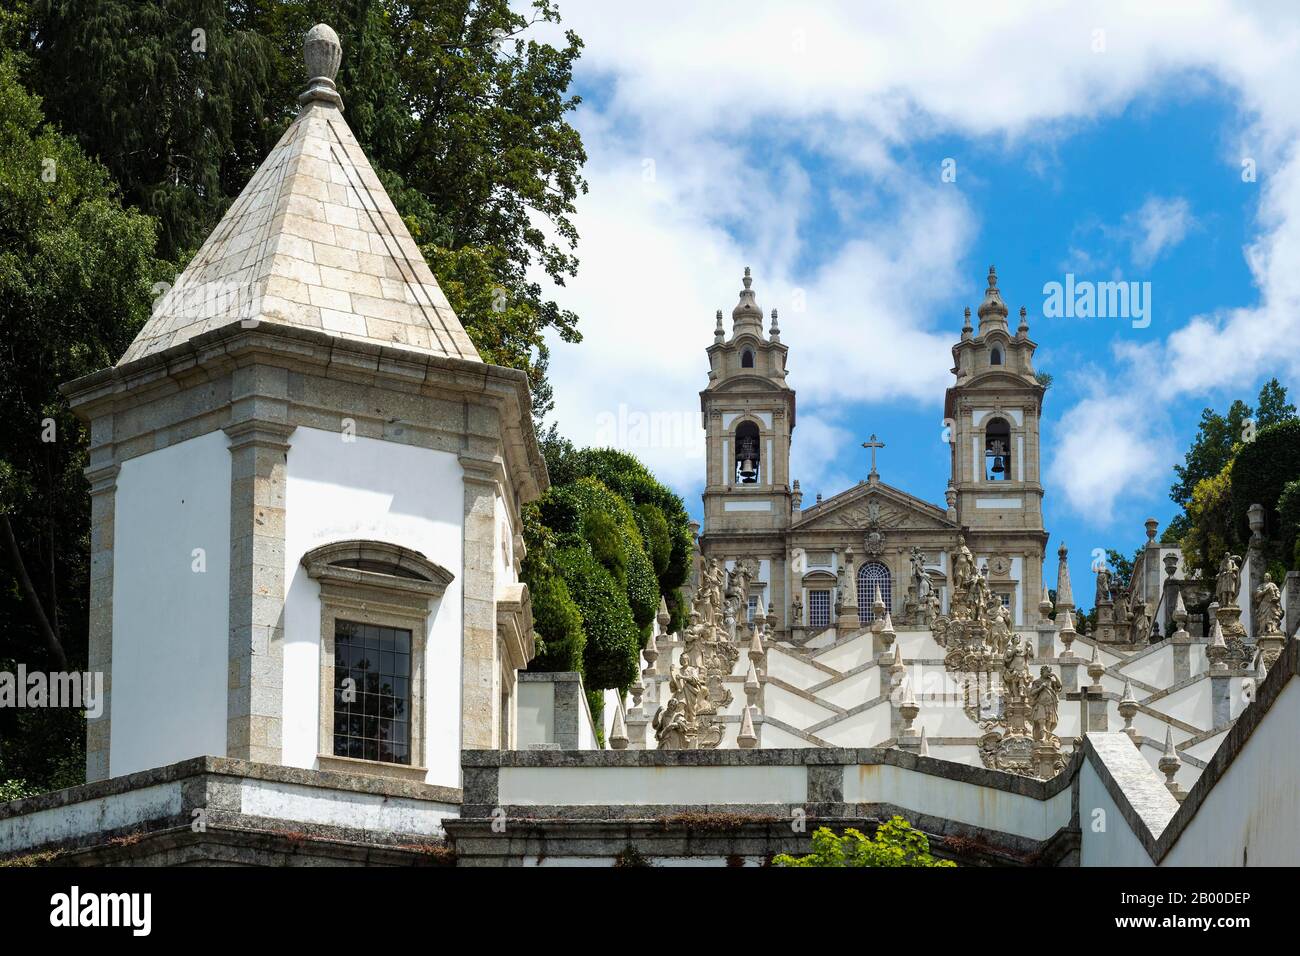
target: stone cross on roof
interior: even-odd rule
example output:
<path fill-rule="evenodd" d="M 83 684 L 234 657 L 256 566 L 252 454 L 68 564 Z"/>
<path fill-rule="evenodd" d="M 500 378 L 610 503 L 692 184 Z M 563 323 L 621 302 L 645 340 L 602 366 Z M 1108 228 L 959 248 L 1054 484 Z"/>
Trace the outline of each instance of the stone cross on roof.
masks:
<path fill-rule="evenodd" d="M 871 466 L 870 475 L 877 475 L 876 458 L 876 450 L 885 448 L 885 443 L 878 440 L 877 436 L 873 432 L 868 441 L 862 443 L 862 447 L 870 449 L 871 455 Z"/>
<path fill-rule="evenodd" d="M 296 119 L 274 147 L 122 357 L 119 366 L 174 347 L 210 331 L 236 323 L 251 327 L 263 324 L 312 329 L 332 337 L 389 346 L 424 354 L 478 362 L 482 361 L 343 116 L 343 105 L 333 82 L 343 55 L 336 33 L 321 23 L 305 35 L 304 53 L 309 81 Z"/>

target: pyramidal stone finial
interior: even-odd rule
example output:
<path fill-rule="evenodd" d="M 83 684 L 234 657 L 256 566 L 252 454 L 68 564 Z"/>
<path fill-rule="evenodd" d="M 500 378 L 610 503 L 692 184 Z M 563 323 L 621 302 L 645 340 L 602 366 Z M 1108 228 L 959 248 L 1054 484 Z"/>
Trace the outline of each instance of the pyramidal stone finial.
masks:
<path fill-rule="evenodd" d="M 1063 541 L 1058 550 L 1058 576 L 1056 605 L 1058 609 L 1064 608 L 1073 609 L 1075 605 L 1073 600 L 1068 561 L 1068 547 Z"/>
<path fill-rule="evenodd" d="M 610 748 L 616 750 L 624 750 L 628 748 L 629 740 L 627 733 L 622 700 L 621 696 L 618 701 L 609 738 Z"/>
<path fill-rule="evenodd" d="M 313 101 L 328 102 L 342 110 L 342 101 L 335 86 L 335 81 L 342 57 L 341 43 L 337 34 L 329 25 L 321 23 L 314 26 L 307 32 L 304 41 L 304 55 L 309 83 L 307 90 L 298 98 L 302 107 Z"/>
<path fill-rule="evenodd" d="M 923 726 L 921 730 L 919 749 L 918 752 L 920 756 L 930 756 L 928 742 L 925 728 Z"/>

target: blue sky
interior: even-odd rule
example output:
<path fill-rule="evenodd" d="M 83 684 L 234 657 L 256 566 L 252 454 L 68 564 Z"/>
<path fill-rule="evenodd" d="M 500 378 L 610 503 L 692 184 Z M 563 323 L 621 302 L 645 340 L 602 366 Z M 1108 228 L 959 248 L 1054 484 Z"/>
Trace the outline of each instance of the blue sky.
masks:
<path fill-rule="evenodd" d="M 840 491 L 866 474 L 862 440 L 874 430 L 887 442 L 880 465 L 883 480 L 941 504 L 949 455 L 940 439 L 943 393 L 964 307 L 979 305 L 990 262 L 1013 312 L 1026 305 L 1039 368 L 1055 376 L 1045 402 L 1045 516 L 1054 549 L 1066 540 L 1079 594 L 1093 547 L 1132 551 L 1143 538 L 1142 520 L 1174 515 L 1167 491 L 1203 408 L 1253 396 L 1275 374 L 1296 393 L 1300 359 L 1300 166 L 1294 148 L 1300 113 L 1278 86 L 1294 89 L 1300 16 L 1285 9 L 1190 3 L 1170 20 L 1106 4 L 999 8 L 996 15 L 940 4 L 879 7 L 871 17 L 829 4 L 808 15 L 761 4 L 656 6 L 657 16 L 623 6 L 570 2 L 560 9 L 587 44 L 575 85 L 585 101 L 574 119 L 588 147 L 591 191 L 579 208 L 581 272 L 558 296 L 582 314 L 585 343 L 556 347 L 553 368 L 560 428 L 580 443 L 621 443 L 668 480 L 698 515 L 703 468 L 697 414 L 715 308 L 731 313 L 744 265 L 753 266 L 759 305 L 778 309 L 800 408 L 792 466 L 807 495 Z M 1143 329 L 1122 318 L 1044 318 L 1044 284 L 1066 276 L 1151 283 L 1152 322 Z M 652 435 L 624 426 L 638 415 L 657 416 L 663 428 Z M 1256 181 L 1242 181 L 1245 158 L 1255 164 Z M 945 159 L 955 161 L 956 181 L 941 177 Z"/>

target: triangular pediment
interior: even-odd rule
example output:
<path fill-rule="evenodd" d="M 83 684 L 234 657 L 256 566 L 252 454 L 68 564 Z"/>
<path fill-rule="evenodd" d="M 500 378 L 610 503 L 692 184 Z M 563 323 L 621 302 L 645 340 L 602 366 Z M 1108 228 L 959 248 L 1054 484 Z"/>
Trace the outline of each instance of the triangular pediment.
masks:
<path fill-rule="evenodd" d="M 802 530 L 879 528 L 883 530 L 894 528 L 921 530 L 949 530 L 958 527 L 956 523 L 949 521 L 944 510 L 887 484 L 864 482 L 802 511 L 801 517 L 793 523 L 792 528 Z"/>

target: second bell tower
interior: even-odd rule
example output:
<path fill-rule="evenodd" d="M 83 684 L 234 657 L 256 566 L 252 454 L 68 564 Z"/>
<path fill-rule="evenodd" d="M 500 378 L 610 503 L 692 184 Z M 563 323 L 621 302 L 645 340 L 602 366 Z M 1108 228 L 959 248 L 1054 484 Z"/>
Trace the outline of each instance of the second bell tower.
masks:
<path fill-rule="evenodd" d="M 709 384 L 700 394 L 703 420 L 707 438 L 707 476 L 704 496 L 705 529 L 708 535 L 781 531 L 789 527 L 791 504 L 789 468 L 790 441 L 795 422 L 795 391 L 786 384 L 787 347 L 781 343 L 777 310 L 770 312 L 770 327 L 764 334 L 764 316 L 756 301 L 750 269 L 746 267 L 738 303 L 733 310 L 730 337 L 724 331 L 722 310 L 717 311 L 713 343 L 707 349 L 710 361 Z"/>

